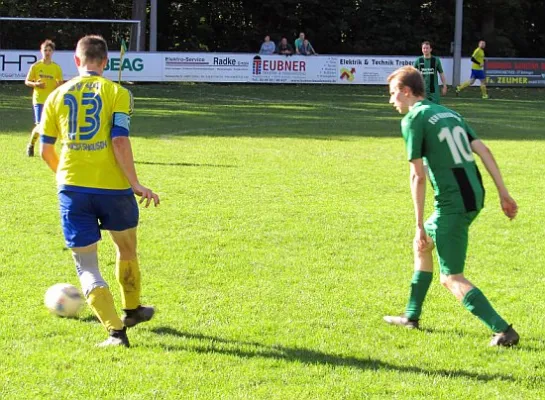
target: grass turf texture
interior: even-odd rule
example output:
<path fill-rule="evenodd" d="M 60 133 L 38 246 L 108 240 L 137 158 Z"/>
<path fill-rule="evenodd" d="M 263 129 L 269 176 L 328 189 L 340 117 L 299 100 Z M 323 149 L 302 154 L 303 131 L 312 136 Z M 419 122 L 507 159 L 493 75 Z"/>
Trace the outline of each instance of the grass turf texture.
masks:
<path fill-rule="evenodd" d="M 0 85 L 0 145 L 3 163 L 0 238 L 0 398 L 98 398 L 102 399 L 231 398 L 475 398 L 544 398 L 545 379 L 543 314 L 543 221 L 545 217 L 543 166 L 544 142 L 543 90 L 491 90 L 491 100 L 481 101 L 478 89 L 466 90 L 459 99 L 449 95 L 443 103 L 462 113 L 493 150 L 520 210 L 517 220 L 510 222 L 502 215 L 492 182 L 486 175 L 487 205 L 472 228 L 466 274 L 489 298 L 495 307 L 521 333 L 521 345 L 512 349 L 487 348 L 491 333 L 439 285 L 437 273 L 425 305 L 421 331 L 409 331 L 385 325 L 381 316 L 404 311 L 412 269 L 413 213 L 408 182 L 408 165 L 399 131 L 399 116 L 388 103 L 386 87 L 165 85 L 133 86 L 136 111 L 132 121 L 132 139 L 140 181 L 160 193 L 163 202 L 158 209 L 142 209 L 139 240 L 144 302 L 156 305 L 158 312 L 154 321 L 130 330 L 132 349 L 96 349 L 94 345 L 105 338 L 105 333 L 87 308 L 77 320 L 49 316 L 42 302 L 47 287 L 58 282 L 78 283 L 72 261 L 61 234 L 53 174 L 40 159 L 23 156 L 32 121 L 30 92 L 22 85 Z M 98 249 L 101 266 L 119 304 L 112 243 L 106 234 Z M 433 203 L 428 187 L 428 208 Z"/>

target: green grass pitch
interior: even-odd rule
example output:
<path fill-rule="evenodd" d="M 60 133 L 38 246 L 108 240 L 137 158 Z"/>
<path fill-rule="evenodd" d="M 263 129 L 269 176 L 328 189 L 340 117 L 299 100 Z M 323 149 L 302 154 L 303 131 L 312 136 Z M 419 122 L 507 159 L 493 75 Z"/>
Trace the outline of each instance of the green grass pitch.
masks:
<path fill-rule="evenodd" d="M 412 269 L 413 212 L 408 181 L 408 165 L 399 129 L 400 117 L 388 103 L 387 87 L 223 85 L 132 85 L 135 100 L 132 139 L 140 181 L 158 192 L 163 202 L 158 209 L 142 209 L 138 244 L 143 276 L 143 302 L 157 306 L 155 320 L 130 330 L 131 349 L 95 349 L 106 335 L 87 307 L 78 320 L 50 316 L 42 303 L 45 290 L 56 282 L 78 283 L 70 252 L 64 247 L 59 220 L 54 177 L 42 160 L 23 155 L 32 120 L 30 91 L 21 83 L 0 85 L 0 145 L 2 160 L 0 218 L 0 399 L 316 399 L 409 398 L 540 399 L 545 397 L 544 235 L 545 207 L 543 90 L 491 90 L 491 100 L 482 101 L 476 88 L 457 98 L 450 93 L 443 103 L 463 114 L 496 155 L 507 184 L 520 206 L 518 218 L 511 223 L 501 213 L 493 184 L 486 175 L 487 205 L 471 229 L 466 275 L 487 295 L 495 307 L 522 334 L 519 347 L 511 349 L 487 348 L 491 333 L 439 285 L 437 273 L 425 305 L 421 331 L 408 331 L 383 324 L 382 315 L 404 311 Z M 98 249 L 102 271 L 119 300 L 114 274 L 115 254 L 106 234 Z M 431 213 L 431 192 L 428 187 L 427 205 Z"/>

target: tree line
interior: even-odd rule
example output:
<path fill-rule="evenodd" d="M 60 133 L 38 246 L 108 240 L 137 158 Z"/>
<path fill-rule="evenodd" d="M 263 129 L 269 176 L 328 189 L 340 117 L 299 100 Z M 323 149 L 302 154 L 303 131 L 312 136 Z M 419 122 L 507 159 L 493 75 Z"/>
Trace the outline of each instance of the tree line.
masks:
<path fill-rule="evenodd" d="M 324 0 L 266 0 L 259 2 L 252 0 L 220 0 L 216 1 L 196 0 L 172 1 L 158 0 L 158 24 L 157 51 L 202 51 L 257 52 L 265 35 L 269 34 L 276 43 L 285 35 L 292 42 L 302 30 L 320 54 L 363 54 L 408 55 L 420 53 L 420 42 L 430 40 L 436 55 L 450 56 L 454 32 L 456 0 Z M 545 53 L 545 7 L 542 1 L 526 0 L 464 0 L 463 52 L 466 56 L 475 48 L 478 40 L 487 40 L 487 56 L 543 57 Z M 87 0 L 83 2 L 68 0 L 0 0 L 0 16 L 27 17 L 117 19 L 137 19 L 143 21 L 145 38 L 148 39 L 150 6 L 147 0 Z M 82 24 L 0 21 L 0 48 L 36 49 L 44 38 L 52 38 L 60 49 L 72 49 L 78 37 L 88 33 L 101 33 L 115 47 L 119 39 L 130 37 L 134 48 L 136 33 L 130 34 L 126 27 L 119 24 L 86 23 Z"/>

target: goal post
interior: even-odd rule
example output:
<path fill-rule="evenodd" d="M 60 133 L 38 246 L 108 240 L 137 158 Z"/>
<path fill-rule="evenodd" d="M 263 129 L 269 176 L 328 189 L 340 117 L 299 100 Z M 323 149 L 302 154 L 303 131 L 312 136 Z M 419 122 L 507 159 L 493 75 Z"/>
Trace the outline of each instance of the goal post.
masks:
<path fill-rule="evenodd" d="M 31 23 L 82 23 L 105 24 L 126 24 L 132 25 L 131 28 L 136 26 L 136 51 L 144 51 L 140 38 L 141 36 L 141 21 L 137 20 L 126 20 L 104 19 L 92 19 L 70 18 L 43 18 L 21 17 L 23 18 L 15 17 L 0 17 L 0 50 L 4 47 L 2 44 L 1 36 L 4 36 L 4 39 L 9 40 L 9 34 L 5 33 L 2 27 L 5 21 L 11 21 L 14 23 L 19 23 L 24 22 Z M 60 29 L 56 32 L 66 35 L 67 34 Z M 48 38 L 46 37 L 39 37 L 38 42 Z M 119 43 L 121 42 L 121 38 L 117 38 L 115 41 Z M 113 38 L 111 37 L 106 39 L 111 41 Z"/>

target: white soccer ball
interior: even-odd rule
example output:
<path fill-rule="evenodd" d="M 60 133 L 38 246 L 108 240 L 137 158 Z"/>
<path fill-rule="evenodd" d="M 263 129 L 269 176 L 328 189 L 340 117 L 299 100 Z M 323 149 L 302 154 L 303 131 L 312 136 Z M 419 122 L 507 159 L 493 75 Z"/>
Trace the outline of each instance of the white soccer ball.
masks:
<path fill-rule="evenodd" d="M 79 290 L 73 285 L 65 283 L 59 283 L 50 287 L 46 292 L 44 301 L 47 308 L 50 312 L 62 317 L 75 317 L 80 311 L 84 303 L 83 298 Z"/>

